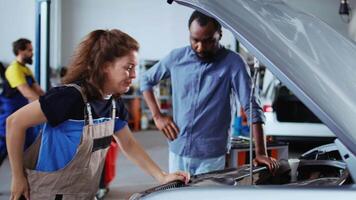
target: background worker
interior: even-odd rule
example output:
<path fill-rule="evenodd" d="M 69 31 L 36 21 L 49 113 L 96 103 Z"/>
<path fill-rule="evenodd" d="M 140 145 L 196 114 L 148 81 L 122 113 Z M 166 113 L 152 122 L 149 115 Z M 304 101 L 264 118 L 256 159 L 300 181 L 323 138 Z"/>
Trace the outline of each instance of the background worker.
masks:
<path fill-rule="evenodd" d="M 17 110 L 30 102 L 38 99 L 40 95 L 44 94 L 43 90 L 40 87 L 36 82 L 34 78 L 33 74 L 27 64 L 31 65 L 33 61 L 32 59 L 33 55 L 33 48 L 30 40 L 23 38 L 21 38 L 13 42 L 13 52 L 17 58 L 5 69 L 5 78 L 3 81 L 3 92 L 1 96 L 2 108 L 2 112 L 0 115 L 0 164 L 7 155 L 5 139 L 6 135 L 6 118 L 10 115 Z M 26 136 L 26 147 L 32 143 L 36 136 L 34 132 L 33 133 L 33 128 L 28 128 Z"/>
<path fill-rule="evenodd" d="M 9 157 L 12 174 L 11 199 L 18 199 L 22 194 L 27 199 L 45 200 L 50 199 L 94 199 L 99 186 L 99 182 L 108 148 L 114 135 L 123 153 L 132 161 L 161 183 L 165 183 L 174 180 L 189 181 L 189 174 L 182 172 L 167 174 L 160 169 L 151 159 L 135 139 L 127 124 L 126 118 L 127 112 L 122 101 L 119 97 L 128 91 L 133 80 L 136 76 L 135 67 L 138 62 L 138 55 L 139 45 L 135 39 L 123 32 L 115 30 L 97 30 L 88 34 L 78 47 L 68 68 L 68 72 L 63 81 L 66 85 L 53 88 L 37 100 L 18 110 L 7 119 L 7 138 Z M 22 148 L 26 129 L 41 123 L 46 123 L 39 138 L 24 155 Z"/>
<path fill-rule="evenodd" d="M 258 164 L 267 165 L 270 170 L 274 170 L 278 165 L 275 159 L 268 157 L 262 125 L 264 118 L 262 110 L 257 102 L 257 98 L 253 97 L 253 107 L 249 108 L 251 85 L 251 81 L 246 69 L 246 64 L 241 56 L 225 48 L 219 44 L 222 34 L 221 25 L 215 19 L 196 11 L 191 14 L 188 25 L 190 36 L 190 46 L 179 48 L 174 50 L 143 74 L 141 81 L 141 90 L 154 119 L 157 128 L 162 131 L 169 140 L 169 167 L 171 171 L 180 170 L 188 171 L 192 174 L 197 174 L 225 168 L 225 156 L 227 149 L 228 134 L 231 122 L 231 95 L 235 94 L 246 112 L 253 110 L 252 122 L 256 147 L 255 151 L 256 155 L 255 160 Z M 167 78 L 171 79 L 172 90 L 173 118 L 163 115 L 160 110 L 152 89 L 159 81 Z"/>

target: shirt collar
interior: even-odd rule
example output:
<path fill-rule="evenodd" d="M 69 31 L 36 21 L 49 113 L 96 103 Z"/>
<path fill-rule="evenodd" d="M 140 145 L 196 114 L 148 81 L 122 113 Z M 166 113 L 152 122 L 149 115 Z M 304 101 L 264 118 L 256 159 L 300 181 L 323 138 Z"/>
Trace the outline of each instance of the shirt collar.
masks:
<path fill-rule="evenodd" d="M 203 60 L 197 56 L 194 50 L 193 50 L 191 46 L 189 46 L 189 55 L 198 61 L 208 63 L 214 62 L 219 60 L 226 55 L 227 52 L 225 47 L 220 44 L 219 43 L 219 48 L 216 53 L 214 57 L 212 59 L 208 60 Z"/>
<path fill-rule="evenodd" d="M 112 94 L 108 95 L 106 95 L 102 98 L 106 100 L 107 100 L 111 99 L 112 95 Z"/>

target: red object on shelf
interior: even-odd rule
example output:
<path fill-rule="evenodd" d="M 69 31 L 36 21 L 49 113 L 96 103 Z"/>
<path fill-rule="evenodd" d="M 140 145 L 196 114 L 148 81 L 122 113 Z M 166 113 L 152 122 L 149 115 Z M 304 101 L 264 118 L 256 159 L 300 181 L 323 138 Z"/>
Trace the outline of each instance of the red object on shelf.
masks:
<path fill-rule="evenodd" d="M 130 127 L 132 131 L 139 131 L 140 129 L 141 113 L 140 108 L 141 110 L 141 104 L 140 106 L 141 101 L 140 98 L 135 98 L 131 101 L 130 106 L 130 110 L 132 118 L 131 124 L 132 126 Z"/>
<path fill-rule="evenodd" d="M 160 108 L 163 109 L 170 109 L 171 107 L 170 103 L 166 102 L 163 102 L 160 104 Z"/>
<path fill-rule="evenodd" d="M 106 156 L 104 168 L 104 185 L 107 186 L 108 186 L 111 181 L 115 178 L 116 172 L 116 162 L 119 151 L 119 147 L 117 143 L 113 140 L 110 145 L 109 149 Z"/>

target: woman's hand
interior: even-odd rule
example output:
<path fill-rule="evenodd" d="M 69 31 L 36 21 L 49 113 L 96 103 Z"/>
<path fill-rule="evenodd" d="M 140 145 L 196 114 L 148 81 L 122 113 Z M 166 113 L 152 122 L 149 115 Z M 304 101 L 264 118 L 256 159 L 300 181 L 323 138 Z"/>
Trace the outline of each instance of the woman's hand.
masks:
<path fill-rule="evenodd" d="M 172 173 L 168 174 L 164 173 L 163 176 L 159 182 L 162 184 L 163 184 L 177 180 L 179 180 L 185 183 L 185 184 L 189 184 L 188 183 L 190 179 L 190 174 L 186 172 L 179 171 Z"/>
<path fill-rule="evenodd" d="M 12 180 L 11 189 L 11 193 L 10 200 L 19 200 L 22 195 L 24 196 L 26 200 L 30 200 L 30 195 L 28 183 L 27 178 L 24 176 L 15 177 L 13 176 Z"/>

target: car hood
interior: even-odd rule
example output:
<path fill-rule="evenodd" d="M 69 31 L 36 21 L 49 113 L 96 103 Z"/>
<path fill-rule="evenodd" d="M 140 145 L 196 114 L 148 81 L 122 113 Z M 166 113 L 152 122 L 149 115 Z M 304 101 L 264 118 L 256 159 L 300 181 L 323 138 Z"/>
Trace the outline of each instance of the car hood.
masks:
<path fill-rule="evenodd" d="M 175 2 L 195 9 L 214 17 L 221 22 L 224 27 L 230 30 L 239 41 L 243 45 L 255 56 L 310 109 L 328 126 L 349 150 L 356 154 L 356 59 L 356 44 L 340 34 L 319 19 L 309 14 L 293 9 L 280 0 L 230 0 L 226 1 L 206 0 L 176 0 Z"/>

